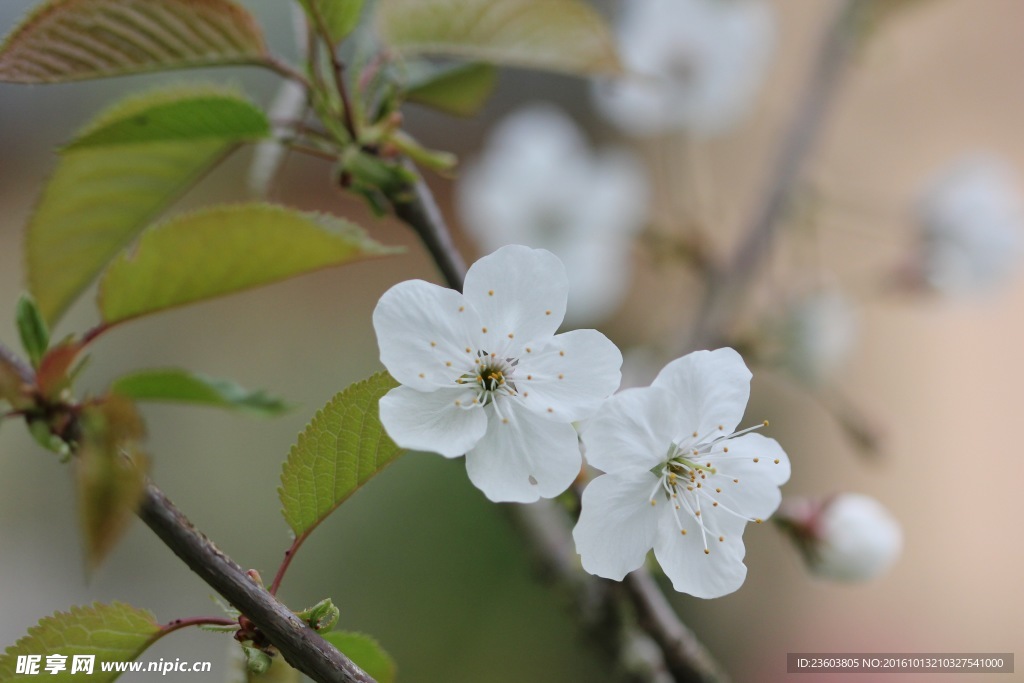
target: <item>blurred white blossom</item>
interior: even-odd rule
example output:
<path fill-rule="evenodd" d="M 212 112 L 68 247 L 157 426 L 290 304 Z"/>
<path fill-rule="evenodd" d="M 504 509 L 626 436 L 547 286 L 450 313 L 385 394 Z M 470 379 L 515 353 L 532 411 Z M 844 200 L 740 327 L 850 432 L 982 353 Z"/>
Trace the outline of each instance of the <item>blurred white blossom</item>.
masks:
<path fill-rule="evenodd" d="M 858 319 L 850 301 L 838 290 L 824 289 L 795 300 L 790 307 L 783 322 L 781 360 L 784 367 L 797 378 L 812 385 L 821 384 L 830 378 L 848 358 L 856 343 L 858 332 Z"/>
<path fill-rule="evenodd" d="M 790 460 L 776 441 L 745 430 L 735 431 L 743 415 L 749 395 L 750 372 L 737 352 L 727 348 L 695 352 L 669 363 L 649 387 L 628 389 L 609 398 L 581 431 L 589 463 L 606 473 L 591 481 L 583 493 L 581 514 L 573 535 L 585 571 L 617 581 L 641 566 L 651 548 L 676 590 L 704 598 L 720 597 L 739 589 L 745 578 L 743 532 L 747 522 L 760 522 L 774 512 L 782 499 L 778 488 L 790 478 Z"/>
<path fill-rule="evenodd" d="M 994 158 L 978 156 L 960 161 L 931 183 L 919 203 L 920 252 L 913 270 L 919 285 L 929 287 L 946 294 L 962 294 L 986 289 L 1008 278 L 1018 265 L 1024 238 L 1024 208 L 1015 174 L 1006 164 Z"/>
<path fill-rule="evenodd" d="M 776 520 L 790 535 L 800 548 L 811 571 L 822 578 L 843 581 L 865 581 L 881 575 L 895 562 L 901 552 L 903 543 L 901 527 L 884 506 L 876 500 L 863 494 L 843 493 L 821 501 L 808 499 L 787 499 L 776 516 Z"/>
<path fill-rule="evenodd" d="M 466 167 L 458 187 L 458 206 L 465 226 L 486 252 L 511 243 L 549 249 L 563 260 L 570 282 L 570 304 L 566 318 L 571 326 L 600 319 L 613 312 L 622 301 L 630 279 L 631 239 L 643 227 L 647 209 L 647 187 L 641 166 L 623 150 L 593 153 L 576 124 L 557 108 L 537 104 L 509 115 L 498 125 L 480 158 Z"/>
<path fill-rule="evenodd" d="M 608 119 L 629 134 L 643 136 L 681 129 L 699 136 L 711 136 L 724 132 L 735 124 L 749 107 L 762 81 L 775 46 L 776 32 L 775 16 L 770 6 L 761 0 L 626 0 L 618 27 L 619 50 L 629 75 L 620 80 L 596 82 L 594 91 L 597 107 Z"/>
<path fill-rule="evenodd" d="M 573 422 L 589 418 L 620 384 L 622 356 L 616 346 L 597 330 L 577 330 L 555 335 L 566 309 L 568 286 L 564 268 L 556 257 L 548 251 L 512 245 L 485 256 L 468 269 L 462 293 L 416 279 L 392 286 L 381 298 L 372 316 L 382 363 L 400 384 L 380 400 L 380 419 L 390 437 L 401 447 L 436 452 L 450 459 L 465 454 L 468 478 L 493 501 L 529 502 L 562 494 L 577 477 L 583 463 Z"/>

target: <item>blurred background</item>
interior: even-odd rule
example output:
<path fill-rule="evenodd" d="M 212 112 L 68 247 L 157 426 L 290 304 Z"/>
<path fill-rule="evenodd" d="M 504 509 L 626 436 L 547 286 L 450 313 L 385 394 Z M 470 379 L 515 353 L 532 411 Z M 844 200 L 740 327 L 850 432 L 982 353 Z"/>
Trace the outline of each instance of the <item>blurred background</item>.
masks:
<path fill-rule="evenodd" d="M 794 464 L 785 496 L 860 491 L 878 498 L 902 524 L 905 550 L 893 569 L 872 583 L 845 585 L 814 579 L 784 536 L 768 524 L 746 531 L 748 579 L 737 593 L 710 602 L 672 595 L 678 611 L 737 681 L 783 681 L 787 652 L 1013 652 L 1024 634 L 1024 594 L 1019 590 L 1024 464 L 1010 429 L 1023 413 L 1024 277 L 1016 275 L 982 294 L 943 298 L 884 285 L 915 242 L 915 203 L 927 181 L 956 159 L 979 150 L 997 154 L 1018 171 L 1024 168 L 1024 39 L 1024 5 L 1014 0 L 923 0 L 878 26 L 861 45 L 808 168 L 806 194 L 737 333 L 747 340 L 784 307 L 789 283 L 810 279 L 839 285 L 855 303 L 859 335 L 844 363 L 823 388 L 799 381 L 777 364 L 756 365 L 745 425 L 767 419 Z M 351 217 L 384 243 L 407 246 L 405 255 L 314 275 L 134 322 L 99 340 L 80 390 L 100 393 L 118 374 L 145 367 L 178 366 L 276 392 L 301 406 L 281 419 L 257 420 L 196 408 L 145 406 L 155 480 L 200 529 L 238 562 L 271 577 L 289 540 L 276 495 L 281 463 L 309 417 L 337 391 L 379 369 L 370 315 L 379 296 L 399 279 L 440 279 L 415 239 L 396 220 L 372 218 L 359 201 L 334 189 L 327 163 L 289 155 L 271 198 Z M 557 594 L 536 583 L 522 547 L 498 508 L 468 483 L 462 461 L 410 453 L 372 481 L 314 533 L 289 571 L 280 595 L 296 608 L 330 595 L 341 608 L 340 628 L 369 632 L 396 658 L 402 681 L 611 681 L 603 661 L 581 641 Z M 219 613 L 208 588 L 138 522 L 95 576 L 85 576 L 68 471 L 13 422 L 0 426 L 0 645 L 10 645 L 41 617 L 75 604 L 119 600 L 152 610 L 160 620 Z M 697 142 L 685 150 L 700 175 L 703 234 L 714 251 L 732 245 L 755 201 L 820 35 L 828 3 L 777 3 L 776 50 L 752 107 L 729 134 Z M 22 231 L 60 144 L 110 100 L 148 85 L 197 78 L 191 73 L 54 86 L 0 86 L 0 340 L 15 347 L 14 307 L 24 282 Z M 409 107 L 410 129 L 424 142 L 474 160 L 496 121 L 530 101 L 554 102 L 581 124 L 597 149 L 630 143 L 593 111 L 588 83 L 572 78 L 506 69 L 495 96 L 480 116 L 464 120 Z M 599 324 L 625 350 L 655 340 L 659 349 L 683 332 L 699 298 L 698 280 L 649 238 L 665 235 L 650 229 L 628 250 L 635 274 L 623 304 Z M 230 637 L 190 631 L 171 635 L 142 657 L 214 661 L 213 681 L 226 676 Z M 176 207 L 244 199 L 248 151 L 241 152 Z M 281 53 L 293 52 L 288 7 L 273 0 L 247 0 Z M 278 81 L 271 73 L 213 69 L 198 76 L 240 84 L 256 101 L 270 102 Z M 458 223 L 451 180 L 429 177 L 467 255 L 481 251 Z M 61 323 L 55 337 L 88 329 L 97 319 L 93 297 L 87 294 Z M 881 446 L 868 456 L 843 430 L 843 421 L 867 424 Z M 7 31 L 33 2 L 6 0 L 0 5 L 0 26 Z M 657 173 L 658 145 L 639 142 L 633 149 Z M 655 205 L 667 195 L 655 187 Z"/>

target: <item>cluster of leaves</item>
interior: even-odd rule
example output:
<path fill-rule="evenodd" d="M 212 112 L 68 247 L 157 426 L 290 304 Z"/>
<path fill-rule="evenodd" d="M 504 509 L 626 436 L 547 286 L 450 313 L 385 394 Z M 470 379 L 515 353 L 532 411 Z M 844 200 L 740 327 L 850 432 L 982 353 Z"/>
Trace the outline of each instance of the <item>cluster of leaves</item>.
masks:
<path fill-rule="evenodd" d="M 163 218 L 170 205 L 241 145 L 271 141 L 334 160 L 340 184 L 362 195 L 380 212 L 406 195 L 415 179 L 406 159 L 437 169 L 451 168 L 454 158 L 422 147 L 401 129 L 400 105 L 409 100 L 461 116 L 474 113 L 492 91 L 500 64 L 581 74 L 614 74 L 620 69 L 606 22 L 581 0 L 377 0 L 297 0 L 308 19 L 312 43 L 302 70 L 273 56 L 254 17 L 232 0 L 47 0 L 31 13 L 0 45 L 0 82 L 44 84 L 204 66 L 249 65 L 270 69 L 302 87 L 306 106 L 295 121 L 276 122 L 238 90 L 211 82 L 169 87 L 127 97 L 93 118 L 59 150 L 59 161 L 27 225 L 25 241 L 28 288 L 16 314 L 27 361 L 0 344 L 0 400 L 11 406 L 0 420 L 22 418 L 40 443 L 73 463 L 88 567 L 97 565 L 114 545 L 145 494 L 147 458 L 143 447 L 145 428 L 135 404 L 140 401 L 184 402 L 273 416 L 289 408 L 283 400 L 179 368 L 142 369 L 115 379 L 101 396 L 77 398 L 72 389 L 92 341 L 112 328 L 140 317 L 311 272 L 395 253 L 343 218 L 258 202 L 207 208 Z M 288 559 L 324 518 L 401 453 L 378 423 L 377 402 L 396 383 L 384 372 L 339 393 L 314 418 L 287 457 L 279 491 L 285 519 L 295 535 Z M 77 608 L 45 618 L 0 658 L 0 679 L 17 680 L 14 668 L 18 654 L 96 654 L 99 662 L 132 659 L 179 623 L 160 626 L 149 612 L 118 603 Z M 371 638 L 333 630 L 337 609 L 325 621 L 323 604 L 309 611 L 309 623 L 382 683 L 394 678 L 394 664 Z M 53 342 L 49 331 L 85 290 L 98 281 L 99 322 L 94 329 Z M 290 680 L 295 672 L 264 657 L 274 649 L 247 640 L 249 672 L 269 671 L 267 680 Z M 244 615 L 230 614 L 239 621 L 236 637 L 245 631 Z M 119 674 L 107 671 L 96 680 L 113 680 Z M 269 591 L 275 593 L 287 561 Z"/>

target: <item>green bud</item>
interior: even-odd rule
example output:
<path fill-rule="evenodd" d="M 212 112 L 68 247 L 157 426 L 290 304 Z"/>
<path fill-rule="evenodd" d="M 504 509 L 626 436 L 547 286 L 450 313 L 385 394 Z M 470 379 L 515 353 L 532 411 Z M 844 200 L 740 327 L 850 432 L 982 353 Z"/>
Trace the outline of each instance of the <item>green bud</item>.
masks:
<path fill-rule="evenodd" d="M 22 344 L 34 367 L 38 367 L 40 360 L 48 348 L 49 344 L 49 330 L 40 312 L 31 296 L 23 294 L 17 303 L 16 316 L 17 324 Z"/>
<path fill-rule="evenodd" d="M 267 672 L 271 667 L 273 662 L 270 656 L 261 650 L 243 645 L 242 648 L 245 656 L 247 669 L 250 673 L 259 675 Z"/>
<path fill-rule="evenodd" d="M 317 631 L 329 631 L 335 626 L 339 619 L 340 615 L 340 610 L 335 606 L 330 598 L 326 598 L 310 608 L 298 613 L 297 616 L 306 622 L 312 628 Z"/>

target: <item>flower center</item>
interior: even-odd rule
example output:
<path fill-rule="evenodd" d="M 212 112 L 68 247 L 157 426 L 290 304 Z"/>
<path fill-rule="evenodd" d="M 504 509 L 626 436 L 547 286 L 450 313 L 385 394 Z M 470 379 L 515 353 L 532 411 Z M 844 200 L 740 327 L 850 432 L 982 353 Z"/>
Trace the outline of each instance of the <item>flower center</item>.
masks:
<path fill-rule="evenodd" d="M 485 351 L 477 351 L 477 357 L 474 361 L 475 369 L 460 376 L 455 382 L 465 385 L 474 384 L 477 392 L 476 398 L 480 405 L 486 405 L 494 401 L 498 395 L 515 396 L 517 392 L 514 377 L 515 368 L 518 363 L 518 359 L 512 358 L 499 358 Z"/>

